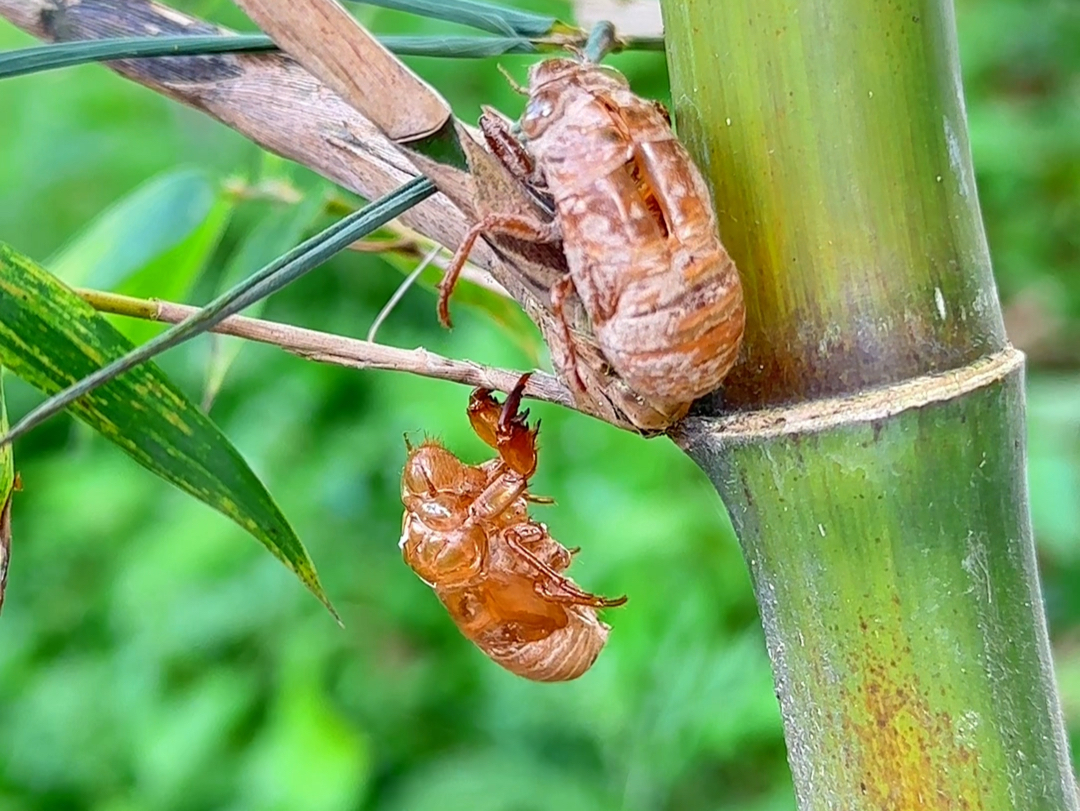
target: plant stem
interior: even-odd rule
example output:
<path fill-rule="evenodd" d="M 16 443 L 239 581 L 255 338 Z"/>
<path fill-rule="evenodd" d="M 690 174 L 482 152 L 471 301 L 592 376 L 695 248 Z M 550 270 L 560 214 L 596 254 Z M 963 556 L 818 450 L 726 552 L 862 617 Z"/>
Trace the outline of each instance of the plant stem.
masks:
<path fill-rule="evenodd" d="M 723 437 L 705 420 L 692 425 L 679 442 L 705 469 L 724 497 L 750 567 L 774 670 L 800 809 L 967 808 L 990 809 L 1076 809 L 1076 797 L 1053 675 L 1030 528 L 1025 480 L 1022 355 L 1008 350 L 962 374 L 939 377 L 938 400 L 913 395 L 912 380 L 893 398 L 880 391 L 877 404 L 888 405 L 889 416 L 828 418 L 839 410 L 823 408 L 816 425 L 785 423 L 780 431 L 757 425 L 740 434 L 737 419 L 726 423 Z"/>
<path fill-rule="evenodd" d="M 470 361 L 456 361 L 422 349 L 403 349 L 271 321 L 231 315 L 208 331 L 273 345 L 307 360 L 358 369 L 380 369 L 403 372 L 509 393 L 521 377 L 521 372 L 484 366 Z M 145 320 L 177 324 L 200 312 L 200 308 L 159 300 L 148 300 L 96 290 L 80 289 L 77 294 L 98 311 Z M 525 397 L 572 407 L 569 391 L 552 375 L 537 371 L 532 373 L 525 390 Z"/>
<path fill-rule="evenodd" d="M 753 578 L 774 670 L 799 808 L 803 811 L 905 809 L 1076 810 L 1078 806 L 1053 674 L 1030 527 L 1025 476 L 1023 358 L 1006 343 L 974 186 L 949 0 L 903 0 L 888 4 L 833 0 L 808 5 L 795 0 L 662 0 L 676 118 L 683 138 L 708 175 L 717 199 L 721 233 L 742 274 L 748 306 L 744 356 L 725 386 L 725 402 L 735 415 L 689 419 L 674 438 L 708 473 L 730 512 Z"/>

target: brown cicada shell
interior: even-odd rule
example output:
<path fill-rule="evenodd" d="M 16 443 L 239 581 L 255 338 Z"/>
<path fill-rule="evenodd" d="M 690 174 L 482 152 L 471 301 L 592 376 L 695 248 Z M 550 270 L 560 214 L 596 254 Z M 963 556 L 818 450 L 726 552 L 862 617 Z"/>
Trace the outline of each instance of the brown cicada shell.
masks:
<path fill-rule="evenodd" d="M 405 508 L 401 546 L 406 563 L 435 591 L 461 632 L 494 661 L 515 674 L 537 681 L 564 681 L 577 678 L 589 669 L 606 643 L 610 628 L 598 619 L 597 608 L 621 605 L 627 598 L 607 599 L 584 591 L 565 575 L 574 553 L 551 537 L 545 525 L 530 520 L 527 503 L 548 501 L 530 495 L 526 488 L 537 464 L 536 439 L 539 426 L 528 428 L 527 413 L 517 413 L 527 374 L 501 406 L 487 389 L 474 390 L 467 409 L 470 422 L 481 439 L 499 452 L 499 457 L 477 466 L 468 465 L 432 439 L 409 451 L 402 479 L 402 498 Z"/>
<path fill-rule="evenodd" d="M 572 293 L 581 299 L 603 355 L 621 379 L 646 403 L 674 421 L 682 417 L 692 401 L 716 389 L 736 360 L 744 329 L 745 312 L 739 275 L 719 238 L 713 204 L 703 176 L 674 134 L 662 104 L 635 96 L 620 73 L 593 63 L 556 58 L 535 64 L 530 71 L 527 108 L 519 124 L 523 142 L 517 142 L 497 115 L 487 112 L 480 125 L 494 154 L 537 192 L 549 196 L 557 215 L 551 223 L 531 222 L 520 217 L 488 216 L 471 231 L 456 258 L 463 262 L 478 233 L 497 231 L 524 239 L 551 241 L 561 239 L 570 275 L 551 289 L 552 312 L 561 319 L 561 305 Z M 446 322 L 446 302 L 457 274 L 449 271 L 443 285 L 439 312 Z M 572 387 L 581 383 L 571 355 L 561 373 Z"/>

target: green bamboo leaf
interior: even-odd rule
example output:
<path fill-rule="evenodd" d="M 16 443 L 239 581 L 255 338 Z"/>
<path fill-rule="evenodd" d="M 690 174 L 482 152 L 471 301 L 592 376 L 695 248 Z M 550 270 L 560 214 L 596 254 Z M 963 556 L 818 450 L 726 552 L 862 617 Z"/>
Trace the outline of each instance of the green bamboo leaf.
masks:
<path fill-rule="evenodd" d="M 481 311 L 501 328 L 509 339 L 521 349 L 531 363 L 538 366 L 544 346 L 539 330 L 514 300 L 462 278 L 455 287 L 453 297 L 454 306 L 466 306 Z M 396 251 L 390 251 L 381 255 L 384 260 L 406 276 L 418 265 L 415 257 Z M 437 287 L 443 276 L 443 270 L 433 266 L 425 269 L 416 280 L 415 284 L 437 294 Z"/>
<path fill-rule="evenodd" d="M 0 79 L 9 78 L 89 63 L 135 58 L 185 57 L 224 53 L 253 53 L 278 51 L 277 46 L 266 35 L 192 35 L 188 36 L 128 37 L 53 43 L 9 51 L 0 55 Z M 482 58 L 511 53 L 537 53 L 538 47 L 525 38 L 511 34 L 507 36 L 385 36 L 378 39 L 393 53 L 404 56 L 424 56 L 448 58 Z"/>
<path fill-rule="evenodd" d="M 0 78 L 7 78 L 92 62 L 134 58 L 201 55 L 205 54 L 273 51 L 278 50 L 270 38 L 263 35 L 198 35 L 192 36 L 144 37 L 129 37 L 54 43 L 9 51 L 0 55 Z"/>
<path fill-rule="evenodd" d="M 540 37 L 577 30 L 554 17 L 532 13 L 478 0 L 352 0 L 358 3 L 411 13 L 421 16 L 447 21 L 506 36 Z"/>
<path fill-rule="evenodd" d="M 116 291 L 139 298 L 159 297 L 168 300 L 186 300 L 201 273 L 211 259 L 226 229 L 234 209 L 234 202 L 222 195 L 216 198 L 205 218 L 189 236 L 175 247 L 156 257 L 131 276 Z M 121 332 L 136 344 L 146 341 L 161 331 L 159 326 L 150 322 L 130 321 L 117 326 Z"/>
<path fill-rule="evenodd" d="M 179 169 L 154 177 L 108 207 L 45 263 L 53 274 L 72 287 L 86 286 L 120 292 L 121 285 L 137 271 L 155 258 L 180 244 L 207 219 L 217 197 L 215 186 L 205 172 L 194 169 Z"/>
<path fill-rule="evenodd" d="M 141 465 L 234 520 L 277 556 L 336 615 L 323 590 L 308 553 L 268 492 L 221 431 L 152 364 L 145 364 L 83 396 L 69 406 L 74 414 L 121 448 Z M 44 392 L 52 393 L 66 388 L 132 349 L 131 343 L 64 284 L 36 264 L 0 242 L 0 359 L 13 373 Z"/>
<path fill-rule="evenodd" d="M 3 607 L 7 584 L 11 542 L 11 519 L 12 499 L 15 486 L 15 478 L 12 446 L 8 445 L 0 449 L 0 612 Z M 8 427 L 3 385 L 3 367 L 0 367 L 0 432 L 6 432 Z"/>
<path fill-rule="evenodd" d="M 53 274 L 72 287 L 89 287 L 117 292 L 141 298 L 156 297 L 168 300 L 184 300 L 222 237 L 234 207 L 233 201 L 218 192 L 217 186 L 204 171 L 181 169 L 157 176 L 112 205 L 45 264 Z M 160 326 L 143 321 L 123 320 L 117 328 L 134 343 L 142 343 L 160 331 Z"/>
<path fill-rule="evenodd" d="M 14 486 L 14 468 L 12 447 L 9 445 L 0 447 L 0 505 L 5 503 Z M 0 365 L 0 431 L 7 432 L 8 424 L 3 384 L 3 367 Z"/>
<path fill-rule="evenodd" d="M 266 216 L 250 233 L 228 263 L 219 285 L 219 291 L 223 293 L 300 242 L 304 234 L 312 227 L 324 208 L 324 201 L 319 194 L 311 194 L 297 205 L 285 207 Z M 229 369 L 247 342 L 223 336 L 213 336 L 215 349 L 207 372 L 202 406 L 208 410 L 222 385 Z M 265 298 L 248 307 L 247 315 L 258 318 L 265 305 Z"/>
<path fill-rule="evenodd" d="M 403 36 L 384 36 L 376 38 L 393 53 L 399 56 L 424 56 L 442 58 L 485 58 L 507 54 L 526 54 L 539 53 L 542 49 L 536 44 L 522 37 L 458 36 L 445 35 L 432 37 L 428 36 Z"/>

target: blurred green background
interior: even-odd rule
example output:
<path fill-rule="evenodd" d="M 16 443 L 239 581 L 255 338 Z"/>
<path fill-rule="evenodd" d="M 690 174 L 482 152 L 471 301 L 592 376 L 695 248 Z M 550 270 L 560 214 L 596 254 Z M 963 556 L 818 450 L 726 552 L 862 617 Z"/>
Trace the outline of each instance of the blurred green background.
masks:
<path fill-rule="evenodd" d="M 541 515 L 564 544 L 584 546 L 573 575 L 590 590 L 632 596 L 628 606 L 608 615 L 615 628 L 606 652 L 586 678 L 566 685 L 534 685 L 505 673 L 460 637 L 431 592 L 400 562 L 398 481 L 406 432 L 430 431 L 473 462 L 488 455 L 466 426 L 464 388 L 405 376 L 314 366 L 267 347 L 249 346 L 235 357 L 211 412 L 270 488 L 306 543 L 347 626 L 343 632 L 286 570 L 231 522 L 159 481 L 66 416 L 52 421 L 15 447 L 25 490 L 15 501 L 13 569 L 0 630 L 0 809 L 391 811 L 423 808 L 513 811 L 596 809 L 794 809 L 779 716 L 747 574 L 726 517 L 705 478 L 665 440 L 642 441 L 578 415 L 541 405 L 543 454 L 534 490 L 559 499 Z M 0 239 L 81 284 L 198 302 L 328 219 L 320 202 L 332 190 L 310 173 L 264 155 L 233 132 L 94 66 L 6 81 L 0 93 Z M 1030 354 L 1029 421 L 1032 506 L 1051 632 L 1073 750 L 1080 751 L 1080 49 L 1080 7 L 1069 0 L 960 0 L 957 10 L 973 150 L 985 220 L 1011 333 Z M 375 255 L 348 254 L 278 295 L 265 308 L 266 317 L 360 337 L 401 280 L 401 271 Z M 439 329 L 430 292 L 414 288 L 382 329 L 380 341 L 515 368 L 531 367 L 529 356 L 481 313 L 458 307 L 454 332 Z M 452 62 L 409 60 L 472 121 L 483 101 L 517 115 L 521 106 L 491 61 Z M 165 357 L 161 365 L 196 398 L 236 345 L 202 339 Z M 662 56 L 634 55 L 615 59 L 642 94 L 663 97 L 667 79 Z M 379 32 L 438 33 L 448 26 L 367 7 L 360 16 Z M 239 198 L 223 191 L 228 179 L 300 190 L 305 202 Z M 248 27 L 229 3 L 208 0 L 179 5 L 235 27 Z M 17 418 L 40 396 L 8 376 L 9 409 Z M 32 39 L 0 22 L 0 49 L 31 45 Z M 539 0 L 522 6 L 570 17 L 568 5 Z M 529 59 L 499 59 L 520 79 Z M 129 333 L 145 339 L 147 326 L 123 322 Z"/>

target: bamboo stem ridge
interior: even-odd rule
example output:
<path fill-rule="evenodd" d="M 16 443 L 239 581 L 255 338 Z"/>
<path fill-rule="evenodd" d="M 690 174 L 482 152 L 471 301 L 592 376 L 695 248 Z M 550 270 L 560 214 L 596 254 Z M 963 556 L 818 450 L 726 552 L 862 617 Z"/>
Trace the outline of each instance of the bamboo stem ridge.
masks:
<path fill-rule="evenodd" d="M 848 424 L 883 420 L 910 409 L 950 400 L 998 381 L 1024 364 L 1024 354 L 1010 346 L 1003 351 L 984 357 L 959 370 L 937 373 L 904 381 L 885 388 L 870 390 L 843 397 L 825 398 L 783 408 L 736 413 L 697 421 L 690 420 L 677 428 L 673 435 L 678 443 L 684 437 L 707 430 L 716 442 L 733 442 L 769 438 L 784 434 L 808 434 Z"/>
<path fill-rule="evenodd" d="M 778 423 L 778 414 L 687 421 L 676 440 L 708 473 L 727 505 L 750 568 L 769 647 L 800 808 L 804 811 L 906 809 L 1077 810 L 1077 797 L 1054 679 L 1028 514 L 1024 451 L 1022 354 L 1009 349 L 962 372 L 914 381 L 846 409 L 823 408 L 811 420 L 803 408 Z"/>

